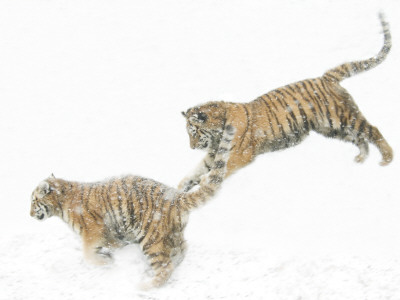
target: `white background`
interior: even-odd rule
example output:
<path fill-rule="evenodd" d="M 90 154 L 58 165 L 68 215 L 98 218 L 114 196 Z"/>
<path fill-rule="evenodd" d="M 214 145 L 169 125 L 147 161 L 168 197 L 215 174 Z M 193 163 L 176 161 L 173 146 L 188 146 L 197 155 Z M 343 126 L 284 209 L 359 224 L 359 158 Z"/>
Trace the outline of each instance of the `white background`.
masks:
<path fill-rule="evenodd" d="M 0 5 L 0 184 L 0 299 L 252 299 L 400 299 L 399 228 L 400 199 L 398 150 L 400 146 L 399 124 L 400 94 L 400 1 L 388 1 L 220 1 L 40 0 L 1 0 Z M 369 158 L 362 166 L 352 161 L 359 151 L 355 146 L 312 133 L 302 144 L 288 150 L 262 155 L 253 163 L 227 179 L 218 195 L 208 204 L 191 215 L 186 232 L 189 248 L 187 256 L 164 288 L 144 293 L 136 289 L 148 269 L 144 258 L 135 244 L 116 252 L 114 265 L 107 267 L 92 267 L 83 262 L 80 240 L 59 218 L 40 222 L 29 217 L 30 195 L 37 184 L 52 173 L 57 177 L 80 181 L 93 181 L 128 173 L 150 177 L 174 187 L 206 154 L 190 148 L 181 111 L 209 100 L 250 101 L 274 88 L 302 79 L 320 76 L 324 71 L 346 61 L 368 58 L 380 50 L 383 38 L 377 15 L 382 9 L 391 25 L 393 48 L 386 61 L 375 69 L 343 82 L 370 123 L 378 127 L 395 152 L 395 160 L 387 167 L 379 167 L 380 155 L 372 145 Z"/>

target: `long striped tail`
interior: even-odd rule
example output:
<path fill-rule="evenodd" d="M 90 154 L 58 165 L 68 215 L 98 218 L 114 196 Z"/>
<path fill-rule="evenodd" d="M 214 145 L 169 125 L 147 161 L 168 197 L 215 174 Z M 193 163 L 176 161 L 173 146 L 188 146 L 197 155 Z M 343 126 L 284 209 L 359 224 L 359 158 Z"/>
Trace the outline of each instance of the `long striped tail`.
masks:
<path fill-rule="evenodd" d="M 212 167 L 210 172 L 205 177 L 201 179 L 200 186 L 197 190 L 192 192 L 182 193 L 180 197 L 180 203 L 181 207 L 185 210 L 190 210 L 199 206 L 203 204 L 207 201 L 214 195 L 221 185 L 226 173 L 226 166 L 230 156 L 229 153 L 230 153 L 231 145 L 236 130 L 232 125 L 227 125 L 224 130 L 220 144 L 217 152 L 215 158 L 214 163 Z"/>
<path fill-rule="evenodd" d="M 339 82 L 346 78 L 348 78 L 359 73 L 370 70 L 380 64 L 386 57 L 390 50 L 392 45 L 391 40 L 391 36 L 389 28 L 389 24 L 385 21 L 383 13 L 379 13 L 379 18 L 383 29 L 384 39 L 384 44 L 382 48 L 379 53 L 375 56 L 365 60 L 345 63 L 326 72 L 323 76 L 324 79 L 333 82 Z"/>

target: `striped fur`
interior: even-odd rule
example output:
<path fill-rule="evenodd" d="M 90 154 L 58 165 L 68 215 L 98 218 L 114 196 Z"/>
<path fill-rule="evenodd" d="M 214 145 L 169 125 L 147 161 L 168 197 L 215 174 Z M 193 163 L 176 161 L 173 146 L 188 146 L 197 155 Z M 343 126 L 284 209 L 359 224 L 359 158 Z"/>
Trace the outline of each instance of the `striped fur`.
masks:
<path fill-rule="evenodd" d="M 199 182 L 200 176 L 208 172 L 213 164 L 215 154 L 221 140 L 225 124 L 232 124 L 237 130 L 230 155 L 226 176 L 251 162 L 258 154 L 287 148 L 299 143 L 313 130 L 325 136 L 351 142 L 359 148 L 360 154 L 354 159 L 358 162 L 363 162 L 368 154 L 368 143 L 375 144 L 383 156 L 381 165 L 387 165 L 392 161 L 393 153 L 391 148 L 377 128 L 371 125 L 363 116 L 349 93 L 340 85 L 340 81 L 351 76 L 370 69 L 378 65 L 385 59 L 391 48 L 391 37 L 388 24 L 381 13 L 379 16 L 383 30 L 384 38 L 384 45 L 377 55 L 366 60 L 347 63 L 343 64 L 324 73 L 322 77 L 304 80 L 275 89 L 249 103 L 234 103 L 219 101 L 210 102 L 189 109 L 183 113 L 187 121 L 187 129 L 190 139 L 191 148 L 206 149 L 208 154 L 194 171 L 182 180 L 178 187 L 181 190 L 187 191 Z"/>
<path fill-rule="evenodd" d="M 104 182 L 86 183 L 73 182 L 51 177 L 40 183 L 32 194 L 31 216 L 37 219 L 42 220 L 52 216 L 57 216 L 69 224 L 74 231 L 81 235 L 83 242 L 84 257 L 91 263 L 102 265 L 108 263 L 112 260 L 112 250 L 134 242 L 138 243 L 149 261 L 155 275 L 152 281 L 148 286 L 160 286 L 169 278 L 173 270 L 183 258 L 186 247 L 183 232 L 187 222 L 188 214 L 191 210 L 203 204 L 213 196 L 222 183 L 226 170 L 226 166 L 229 156 L 229 152 L 224 150 L 229 148 L 236 130 L 232 126 L 228 126 L 220 150 L 215 157 L 216 161 L 210 173 L 201 180 L 199 189 L 189 193 L 183 193 L 151 179 L 131 175 L 118 178 L 114 178 Z"/>

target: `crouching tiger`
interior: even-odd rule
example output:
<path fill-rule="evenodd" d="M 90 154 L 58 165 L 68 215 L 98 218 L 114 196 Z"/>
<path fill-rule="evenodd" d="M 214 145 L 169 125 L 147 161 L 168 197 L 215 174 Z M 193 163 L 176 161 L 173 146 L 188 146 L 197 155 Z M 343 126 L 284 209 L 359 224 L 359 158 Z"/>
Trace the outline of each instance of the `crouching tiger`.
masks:
<path fill-rule="evenodd" d="M 58 216 L 68 224 L 82 237 L 84 256 L 88 262 L 100 265 L 109 263 L 112 259 L 112 250 L 134 242 L 138 243 L 149 261 L 154 273 L 154 279 L 149 283 L 145 283 L 144 287 L 160 286 L 169 278 L 172 272 L 182 259 L 186 248 L 183 232 L 186 225 L 189 211 L 205 202 L 212 197 L 223 181 L 229 156 L 228 150 L 236 130 L 231 126 L 226 126 L 220 147 L 215 156 L 215 162 L 210 173 L 202 178 L 199 189 L 189 193 L 183 193 L 156 181 L 136 176 L 128 176 L 112 179 L 104 182 L 90 183 L 73 182 L 51 177 L 41 182 L 32 194 L 32 198 L 30 215 L 36 219 L 43 220 L 52 216 Z"/>
<path fill-rule="evenodd" d="M 208 154 L 194 171 L 182 180 L 177 188 L 187 191 L 199 182 L 200 176 L 208 172 L 213 164 L 226 124 L 232 124 L 237 130 L 232 145 L 226 176 L 250 163 L 258 154 L 287 148 L 298 144 L 313 130 L 325 136 L 351 142 L 357 146 L 360 152 L 355 158 L 356 162 L 363 162 L 368 154 L 368 143 L 375 144 L 383 156 L 381 165 L 386 165 L 392 161 L 393 155 L 391 148 L 377 128 L 371 125 L 361 113 L 351 96 L 340 84 L 342 80 L 358 73 L 369 70 L 379 64 L 385 59 L 391 48 L 391 37 L 388 25 L 381 14 L 379 16 L 384 36 L 384 45 L 376 56 L 366 60 L 345 63 L 326 72 L 322 77 L 300 81 L 274 90 L 248 103 L 234 103 L 219 101 L 209 102 L 189 109 L 182 113 L 186 119 L 191 148 L 203 149 L 207 150 Z"/>

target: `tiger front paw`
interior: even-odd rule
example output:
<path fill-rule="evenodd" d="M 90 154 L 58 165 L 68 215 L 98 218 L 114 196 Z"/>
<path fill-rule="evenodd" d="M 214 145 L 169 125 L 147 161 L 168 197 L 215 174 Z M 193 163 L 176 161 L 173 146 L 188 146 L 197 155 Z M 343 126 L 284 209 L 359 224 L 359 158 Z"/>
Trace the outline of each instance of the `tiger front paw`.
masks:
<path fill-rule="evenodd" d="M 111 253 L 108 249 L 102 248 L 97 248 L 91 253 L 86 253 L 85 256 L 87 262 L 94 265 L 99 265 L 99 266 L 111 264 L 113 262 L 113 258 Z"/>
<path fill-rule="evenodd" d="M 184 179 L 179 183 L 178 188 L 179 191 L 187 192 L 192 189 L 192 188 L 200 183 L 200 180 L 198 179 Z"/>

